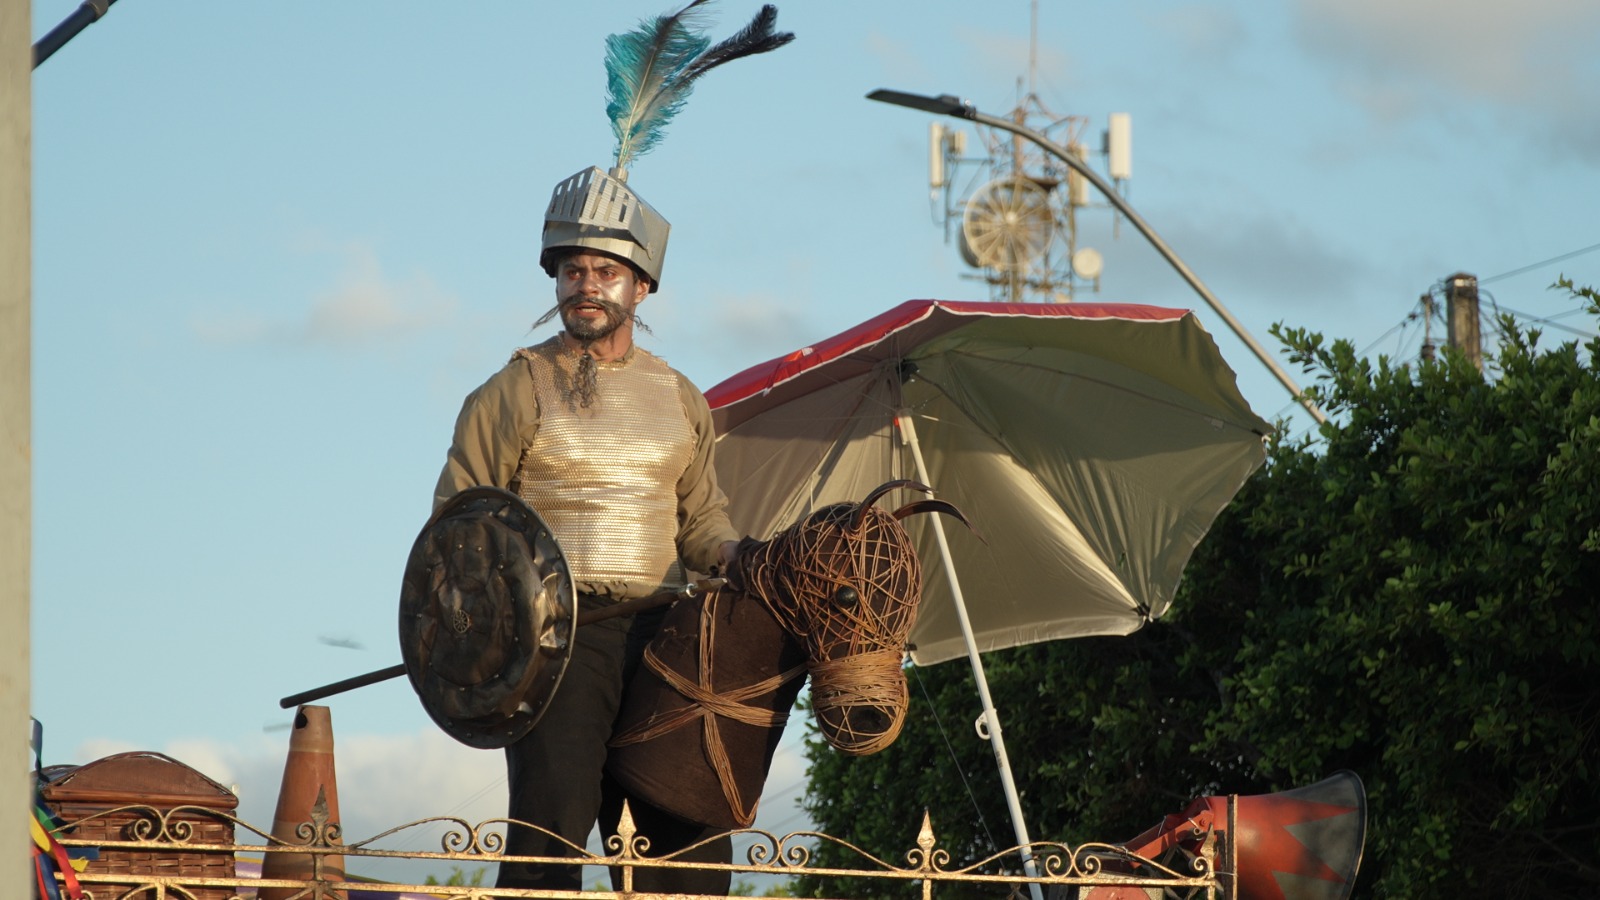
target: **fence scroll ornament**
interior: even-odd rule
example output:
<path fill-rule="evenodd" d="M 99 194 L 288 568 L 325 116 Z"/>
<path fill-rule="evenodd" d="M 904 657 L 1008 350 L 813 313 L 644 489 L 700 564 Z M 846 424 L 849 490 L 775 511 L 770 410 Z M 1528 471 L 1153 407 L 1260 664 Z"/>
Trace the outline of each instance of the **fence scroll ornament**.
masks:
<path fill-rule="evenodd" d="M 339 823 L 329 821 L 327 805 L 319 804 L 291 841 L 277 838 L 234 815 L 204 807 L 123 806 L 69 822 L 58 834 L 64 847 L 98 847 L 103 860 L 114 854 L 148 862 L 131 868 L 92 863 L 77 877 L 87 900 L 249 900 L 259 888 L 288 889 L 295 900 L 395 900 L 426 897 L 465 900 L 566 896 L 568 892 L 477 886 L 439 886 L 340 874 L 323 859 L 343 856 L 346 871 L 380 873 L 399 860 L 422 860 L 469 871 L 501 862 L 573 862 L 569 859 L 504 855 L 504 831 L 510 820 L 490 819 L 475 825 L 459 817 L 441 816 L 412 821 L 359 841 L 345 842 Z M 666 896 L 632 890 L 634 874 L 643 869 L 708 868 L 731 872 L 734 878 L 814 878 L 828 896 L 849 896 L 827 886 L 849 879 L 872 884 L 872 894 L 930 898 L 955 885 L 986 888 L 997 897 L 1018 892 L 1028 883 L 1042 884 L 1053 897 L 1086 898 L 1107 887 L 1140 892 L 1114 895 L 1178 898 L 1225 898 L 1231 845 L 1222 831 L 1201 842 L 1201 852 L 1162 862 L 1139 857 L 1117 844 L 1036 842 L 1029 847 L 1040 866 L 1037 877 L 1005 871 L 1005 862 L 1016 860 L 1018 848 L 1007 848 L 975 862 L 956 864 L 939 844 L 926 814 L 900 866 L 839 838 L 808 830 L 779 835 L 756 828 L 728 832 L 747 847 L 743 861 L 715 864 L 679 861 L 701 844 L 666 856 L 653 856 L 625 806 L 617 832 L 605 840 L 605 856 L 574 847 L 583 864 L 616 871 L 621 889 L 571 892 L 573 896 L 605 898 Z M 243 860 L 284 853 L 311 856 L 308 877 L 261 879 L 246 871 Z M 96 819 L 123 820 L 119 840 L 91 840 L 73 836 Z M 235 831 L 235 843 L 202 841 L 193 821 L 201 816 Z M 437 850 L 390 849 L 417 835 L 442 828 Z M 820 866 L 815 852 L 820 844 L 834 845 L 829 857 L 853 860 L 846 866 Z M 207 874 L 216 868 L 195 860 L 226 861 L 230 876 Z"/>

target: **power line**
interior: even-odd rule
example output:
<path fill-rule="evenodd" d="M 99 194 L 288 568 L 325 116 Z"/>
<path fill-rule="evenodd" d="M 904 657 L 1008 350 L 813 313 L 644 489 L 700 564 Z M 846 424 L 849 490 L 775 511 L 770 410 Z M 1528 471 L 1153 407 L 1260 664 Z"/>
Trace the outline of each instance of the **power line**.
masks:
<path fill-rule="evenodd" d="M 1543 321 L 1549 322 L 1553 322 L 1554 320 L 1576 315 L 1583 315 L 1587 310 L 1583 307 L 1578 307 L 1546 317 Z"/>
<path fill-rule="evenodd" d="M 1414 309 L 1401 320 L 1382 334 L 1370 342 L 1355 355 L 1359 358 L 1365 358 L 1371 351 L 1390 337 L 1398 332 L 1400 336 L 1396 343 L 1396 349 L 1393 356 L 1398 359 L 1405 339 L 1404 331 L 1425 314 Z M 1276 420 L 1292 409 L 1299 406 L 1299 400 L 1291 400 L 1275 412 L 1272 418 Z"/>
<path fill-rule="evenodd" d="M 1522 274 L 1551 264 L 1600 250 L 1600 244 L 1595 244 L 1590 246 L 1554 257 L 1513 270 L 1486 278 L 1479 279 L 1478 283 L 1481 285 Z"/>
<path fill-rule="evenodd" d="M 1495 307 L 1497 311 L 1508 313 L 1521 319 L 1542 324 L 1551 328 L 1568 332 L 1577 336 L 1592 339 L 1598 336 L 1593 332 L 1580 330 L 1554 321 L 1550 318 L 1537 316 L 1509 308 L 1496 302 Z"/>
<path fill-rule="evenodd" d="M 925 683 L 920 674 L 920 667 L 913 666 L 910 670 L 913 675 L 933 717 L 934 723 L 961 780 L 963 786 L 975 812 L 979 825 L 990 845 L 998 847 L 998 842 L 994 839 L 965 771 L 943 725 L 936 706 L 929 695 Z"/>
<path fill-rule="evenodd" d="M 392 848 L 401 852 L 419 849 L 423 845 L 437 840 L 437 831 L 451 827 L 445 823 L 433 823 L 430 828 L 411 829 L 398 837 Z M 495 777 L 481 788 L 458 802 L 443 814 L 447 817 L 461 818 L 464 822 L 468 809 L 484 796 L 497 789 L 503 790 L 506 785 L 506 777 L 502 774 Z M 472 823 L 474 827 L 483 823 Z"/>
<path fill-rule="evenodd" d="M 809 819 L 807 812 L 803 809 L 798 809 L 787 816 L 767 826 L 766 830 L 780 837 L 785 836 L 789 824 L 799 820 L 809 826 L 814 825 Z M 812 830 L 808 826 L 807 830 Z"/>
<path fill-rule="evenodd" d="M 1417 319 L 1418 313 L 1412 312 L 1395 325 L 1367 345 L 1356 354 L 1358 358 L 1364 358 L 1379 344 L 1395 333 L 1404 329 Z"/>

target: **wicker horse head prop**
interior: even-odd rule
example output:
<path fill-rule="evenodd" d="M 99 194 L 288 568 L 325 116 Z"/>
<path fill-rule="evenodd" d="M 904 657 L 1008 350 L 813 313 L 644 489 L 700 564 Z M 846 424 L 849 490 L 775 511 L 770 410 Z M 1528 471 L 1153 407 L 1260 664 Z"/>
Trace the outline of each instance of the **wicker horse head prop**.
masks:
<path fill-rule="evenodd" d="M 887 493 L 902 488 L 932 493 L 929 487 L 907 479 L 882 484 L 860 502 L 825 506 L 765 543 L 745 549 L 739 560 L 744 589 L 762 599 L 783 626 L 806 646 L 814 712 L 820 732 L 834 748 L 851 755 L 867 755 L 888 747 L 901 731 L 908 705 L 908 688 L 902 664 L 905 645 L 921 599 L 921 567 L 901 520 L 916 513 L 945 512 L 970 525 L 959 510 L 944 500 L 920 500 L 888 513 L 874 504 Z"/>

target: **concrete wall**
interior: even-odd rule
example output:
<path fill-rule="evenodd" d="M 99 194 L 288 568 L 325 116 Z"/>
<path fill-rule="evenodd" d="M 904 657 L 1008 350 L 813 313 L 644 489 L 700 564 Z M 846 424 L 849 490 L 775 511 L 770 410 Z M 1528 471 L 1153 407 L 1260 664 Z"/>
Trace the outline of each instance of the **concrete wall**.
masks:
<path fill-rule="evenodd" d="M 13 811 L 0 817 L 0 897 L 27 897 L 30 866 L 28 830 L 22 811 L 31 807 L 31 761 L 28 751 L 30 697 L 29 644 L 31 525 L 31 190 L 31 29 L 29 0 L 0 0 L 0 808 Z"/>

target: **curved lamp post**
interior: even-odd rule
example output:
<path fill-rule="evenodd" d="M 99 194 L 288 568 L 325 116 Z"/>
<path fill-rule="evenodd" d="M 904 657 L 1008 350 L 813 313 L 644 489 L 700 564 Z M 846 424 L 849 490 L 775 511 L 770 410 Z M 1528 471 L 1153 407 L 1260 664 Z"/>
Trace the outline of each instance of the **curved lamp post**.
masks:
<path fill-rule="evenodd" d="M 964 119 L 1012 133 L 1035 143 L 1091 183 L 1120 213 L 1126 217 L 1161 255 L 1245 344 L 1319 424 L 1327 421 L 1326 415 L 1306 397 L 1300 388 L 1145 221 L 1104 179 L 1084 162 L 1040 133 L 1008 120 L 981 113 L 971 103 L 949 94 L 932 97 L 879 88 L 868 94 L 869 99 L 940 115 Z"/>

